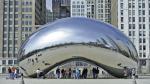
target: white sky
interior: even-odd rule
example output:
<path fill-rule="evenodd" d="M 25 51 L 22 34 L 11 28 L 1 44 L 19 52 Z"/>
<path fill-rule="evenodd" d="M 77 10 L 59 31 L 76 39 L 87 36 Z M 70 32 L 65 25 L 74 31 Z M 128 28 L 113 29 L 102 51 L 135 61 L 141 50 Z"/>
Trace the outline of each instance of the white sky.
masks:
<path fill-rule="evenodd" d="M 52 0 L 46 0 L 46 8 L 51 10 L 52 8 Z"/>

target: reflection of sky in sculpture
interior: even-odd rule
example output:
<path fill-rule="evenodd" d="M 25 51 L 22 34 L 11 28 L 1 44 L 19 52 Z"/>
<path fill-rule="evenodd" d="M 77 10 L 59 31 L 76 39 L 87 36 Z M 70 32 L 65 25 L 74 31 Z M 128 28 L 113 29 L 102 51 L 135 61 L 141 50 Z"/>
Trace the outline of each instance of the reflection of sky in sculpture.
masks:
<path fill-rule="evenodd" d="M 53 45 L 57 45 L 62 44 L 73 42 L 74 43 L 80 43 L 85 42 L 83 43 L 94 42 L 100 44 L 102 44 L 110 48 L 110 49 L 114 49 L 124 51 L 128 53 L 132 57 L 136 57 L 137 55 L 137 53 L 133 45 L 129 39 L 123 34 L 119 31 L 111 26 L 112 25 L 105 24 L 105 23 L 93 20 L 84 18 L 66 18 L 68 19 L 64 19 L 58 20 L 50 24 L 48 24 L 44 25 L 41 29 L 31 35 L 26 41 L 21 48 L 22 51 L 21 52 L 25 54 L 29 54 L 28 53 L 38 49 L 43 49 L 41 48 L 49 47 Z M 121 50 L 121 47 L 124 47 L 125 50 Z"/>

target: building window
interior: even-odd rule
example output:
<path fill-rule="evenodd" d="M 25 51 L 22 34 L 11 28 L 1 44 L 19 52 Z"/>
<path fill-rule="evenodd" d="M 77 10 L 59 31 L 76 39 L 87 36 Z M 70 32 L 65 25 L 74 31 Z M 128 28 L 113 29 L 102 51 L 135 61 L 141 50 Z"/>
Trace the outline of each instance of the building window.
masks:
<path fill-rule="evenodd" d="M 123 3 L 121 3 L 120 6 L 121 9 L 123 9 Z"/>
<path fill-rule="evenodd" d="M 139 50 L 142 50 L 142 45 L 140 45 L 139 48 Z"/>
<path fill-rule="evenodd" d="M 12 25 L 12 21 L 10 19 L 9 24 Z"/>
<path fill-rule="evenodd" d="M 3 35 L 4 38 L 7 38 L 7 34 L 5 32 Z"/>
<path fill-rule="evenodd" d="M 15 14 L 15 18 L 18 18 L 18 14 Z"/>
<path fill-rule="evenodd" d="M 138 3 L 140 9 L 142 6 L 142 4 L 140 3 Z"/>
<path fill-rule="evenodd" d="M 135 22 L 135 17 L 132 17 L 132 22 Z"/>
<path fill-rule="evenodd" d="M 121 10 L 121 15 L 123 15 L 123 10 Z"/>
<path fill-rule="evenodd" d="M 131 29 L 131 24 L 129 24 L 129 29 Z"/>
<path fill-rule="evenodd" d="M 135 31 L 131 32 L 133 33 L 133 36 L 135 36 Z"/>
<path fill-rule="evenodd" d="M 18 49 L 19 48 L 15 47 L 15 51 L 18 51 Z"/>
<path fill-rule="evenodd" d="M 142 14 L 145 15 L 145 10 L 144 11 L 143 9 Z"/>
<path fill-rule="evenodd" d="M 144 44 L 143 46 L 143 50 L 146 50 L 146 46 Z"/>
<path fill-rule="evenodd" d="M 131 36 L 132 35 L 130 30 L 129 32 L 129 36 Z"/>
<path fill-rule="evenodd" d="M 15 40 L 15 44 L 18 44 L 18 40 Z"/>
<path fill-rule="evenodd" d="M 144 30 L 143 32 L 143 36 L 146 36 L 146 32 Z"/>
<path fill-rule="evenodd" d="M 18 25 L 18 21 L 15 20 L 15 25 Z"/>
<path fill-rule="evenodd" d="M 139 17 L 139 22 L 141 22 L 141 17 Z"/>
<path fill-rule="evenodd" d="M 146 60 L 142 59 L 140 61 L 140 65 L 145 66 L 146 66 Z"/>
<path fill-rule="evenodd" d="M 15 5 L 18 5 L 18 1 L 15 1 Z"/>
<path fill-rule="evenodd" d="M 139 38 L 139 43 L 142 43 L 142 38 Z"/>
<path fill-rule="evenodd" d="M 143 29 L 145 29 L 145 24 L 143 24 Z"/>
<path fill-rule="evenodd" d="M 146 41 L 144 37 L 143 39 L 143 43 L 146 43 Z"/>
<path fill-rule="evenodd" d="M 123 22 L 123 17 L 121 17 L 121 22 Z"/>
<path fill-rule="evenodd" d="M 14 60 L 14 64 L 18 64 L 17 60 Z"/>
<path fill-rule="evenodd" d="M 2 73 L 6 73 L 6 67 L 2 67 Z"/>
<path fill-rule="evenodd" d="M 135 24 L 132 24 L 133 28 L 134 30 L 135 28 Z"/>
<path fill-rule="evenodd" d="M 142 8 L 145 8 L 145 3 L 142 3 Z"/>
<path fill-rule="evenodd" d="M 130 16 L 128 20 L 129 20 L 130 23 L 131 21 L 131 17 Z"/>
<path fill-rule="evenodd" d="M 139 31 L 139 36 L 142 36 L 142 31 Z"/>
<path fill-rule="evenodd" d="M 121 24 L 121 29 L 124 29 L 124 24 Z"/>
<path fill-rule="evenodd" d="M 3 30 L 4 32 L 7 31 L 7 27 L 3 27 Z"/>
<path fill-rule="evenodd" d="M 7 47 L 3 47 L 3 50 L 6 51 L 7 49 Z"/>
<path fill-rule="evenodd" d="M 13 64 L 13 60 L 8 60 L 8 64 L 11 65 Z"/>
<path fill-rule="evenodd" d="M 131 8 L 131 3 L 129 3 L 128 6 L 128 8 Z"/>
<path fill-rule="evenodd" d="M 4 45 L 7 44 L 7 40 L 4 40 L 3 43 Z"/>
<path fill-rule="evenodd" d="M 2 60 L 2 65 L 6 65 L 6 60 Z"/>
<path fill-rule="evenodd" d="M 143 11 L 139 10 L 139 15 L 143 14 L 142 13 L 142 12 Z"/>
<path fill-rule="evenodd" d="M 15 31 L 18 31 L 18 27 L 15 27 Z"/>
<path fill-rule="evenodd" d="M 140 23 L 139 25 L 139 29 L 142 29 L 142 25 Z"/>
<path fill-rule="evenodd" d="M 9 51 L 12 51 L 12 47 L 9 47 Z M 12 44 L 12 41 L 10 39 L 9 42 L 10 43 Z"/>
<path fill-rule="evenodd" d="M 9 44 L 12 44 L 12 40 L 9 40 Z"/>
<path fill-rule="evenodd" d="M 145 17 L 143 17 L 143 22 L 145 22 Z"/>

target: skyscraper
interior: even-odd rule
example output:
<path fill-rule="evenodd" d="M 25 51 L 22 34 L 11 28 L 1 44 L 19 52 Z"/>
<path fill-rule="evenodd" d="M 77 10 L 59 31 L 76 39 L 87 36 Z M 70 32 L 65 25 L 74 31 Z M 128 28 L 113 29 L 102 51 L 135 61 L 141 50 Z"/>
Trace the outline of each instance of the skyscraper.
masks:
<path fill-rule="evenodd" d="M 71 0 L 71 17 L 84 17 L 91 18 L 99 20 L 106 22 L 111 23 L 111 0 Z"/>
<path fill-rule="evenodd" d="M 6 73 L 7 67 L 13 65 L 17 64 L 17 54 L 20 47 L 24 40 L 41 25 L 45 24 L 46 4 L 46 0 L 0 0 L 0 22 L 1 20 L 0 27 L 0 66 L 0 73 Z"/>
<path fill-rule="evenodd" d="M 146 73 L 150 73 L 150 63 L 148 59 L 150 56 L 150 0 L 118 0 L 118 28 L 128 36 L 134 44 L 135 45 L 139 55 L 140 61 L 140 65 L 144 65 L 140 68 L 147 68 L 142 70 L 144 71 L 142 72 Z"/>
<path fill-rule="evenodd" d="M 53 20 L 53 12 L 49 9 L 47 9 L 46 12 L 46 23 L 54 21 Z"/>
<path fill-rule="evenodd" d="M 70 1 L 72 0 L 52 0 L 52 6 L 53 18 L 54 20 L 67 17 L 70 17 Z"/>

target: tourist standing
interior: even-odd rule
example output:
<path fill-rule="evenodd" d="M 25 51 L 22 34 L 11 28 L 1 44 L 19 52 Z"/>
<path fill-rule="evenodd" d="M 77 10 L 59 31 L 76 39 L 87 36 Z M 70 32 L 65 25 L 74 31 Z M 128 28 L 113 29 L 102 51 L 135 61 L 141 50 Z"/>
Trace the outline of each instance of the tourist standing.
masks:
<path fill-rule="evenodd" d="M 12 72 L 10 67 L 8 69 L 9 77 L 11 80 L 12 76 Z"/>
<path fill-rule="evenodd" d="M 15 77 L 15 72 L 16 68 L 14 66 L 11 68 L 12 74 L 12 79 L 16 78 Z"/>
<path fill-rule="evenodd" d="M 71 72 L 72 72 L 70 67 L 69 69 L 69 74 L 68 78 L 71 78 Z"/>
<path fill-rule="evenodd" d="M 93 67 L 92 71 L 93 75 L 93 79 L 97 78 L 96 77 L 96 68 Z"/>
<path fill-rule="evenodd" d="M 80 75 L 80 71 L 79 68 L 76 68 L 76 79 L 79 79 Z"/>
<path fill-rule="evenodd" d="M 37 78 L 40 78 L 40 74 L 41 72 L 39 68 L 36 70 L 37 76 Z"/>
<path fill-rule="evenodd" d="M 56 70 L 57 79 L 60 78 L 60 71 L 59 66 Z"/>
<path fill-rule="evenodd" d="M 132 78 L 135 79 L 136 72 L 134 67 L 132 70 Z"/>
<path fill-rule="evenodd" d="M 73 72 L 73 77 L 75 80 L 76 76 L 76 69 L 74 67 Z"/>
<path fill-rule="evenodd" d="M 95 72 L 96 74 L 95 78 L 98 78 L 99 71 L 98 66 Z"/>

